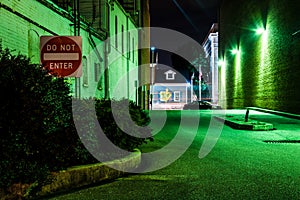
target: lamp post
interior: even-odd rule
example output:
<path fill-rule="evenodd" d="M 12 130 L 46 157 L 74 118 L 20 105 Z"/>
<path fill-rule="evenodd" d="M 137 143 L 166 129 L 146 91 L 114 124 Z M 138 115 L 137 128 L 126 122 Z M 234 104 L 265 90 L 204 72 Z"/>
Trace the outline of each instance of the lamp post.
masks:
<path fill-rule="evenodd" d="M 202 87 L 201 89 L 202 85 L 201 86 L 202 82 L 202 76 L 201 67 L 200 60 L 198 60 L 199 74 L 199 80 L 198 85 L 199 83 L 199 90 L 198 88 L 199 94 L 199 101 L 201 101 L 201 93 Z"/>
<path fill-rule="evenodd" d="M 155 49 L 157 48 L 153 47 L 152 47 L 150 48 L 151 52 L 151 57 L 150 72 L 150 108 L 152 111 L 153 105 L 153 87 L 154 81 L 155 67 L 154 62 L 155 64 Z"/>
<path fill-rule="evenodd" d="M 194 94 L 192 93 L 194 93 L 193 88 L 193 87 L 194 73 L 194 71 L 191 77 L 191 102 L 193 102 L 194 96 Z"/>

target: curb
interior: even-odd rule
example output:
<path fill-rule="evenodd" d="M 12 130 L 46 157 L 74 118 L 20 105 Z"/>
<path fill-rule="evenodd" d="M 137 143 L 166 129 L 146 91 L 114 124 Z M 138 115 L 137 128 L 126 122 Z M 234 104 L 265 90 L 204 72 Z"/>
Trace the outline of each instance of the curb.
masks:
<path fill-rule="evenodd" d="M 220 121 L 224 122 L 224 124 L 229 126 L 232 128 L 242 130 L 247 130 L 264 131 L 268 131 L 274 129 L 273 124 L 262 122 L 255 120 L 250 120 L 247 122 L 246 123 L 243 119 L 233 118 L 234 117 L 224 118 L 215 116 L 214 118 L 215 118 Z"/>
<path fill-rule="evenodd" d="M 300 120 L 300 115 L 290 113 L 278 111 L 266 109 L 257 107 L 246 107 L 246 109 L 258 111 L 268 113 L 277 115 L 290 118 L 296 119 Z"/>
<path fill-rule="evenodd" d="M 80 166 L 76 166 L 57 172 L 52 172 L 53 181 L 49 184 L 42 186 L 42 189 L 32 196 L 35 198 L 53 194 L 60 192 L 65 192 L 72 189 L 76 189 L 85 186 L 98 183 L 105 181 L 115 179 L 127 173 L 124 171 L 129 171 L 138 167 L 141 161 L 141 154 L 140 150 L 135 149 L 135 151 L 128 156 L 124 158 L 107 162 Z M 33 183 L 27 190 L 24 196 L 26 198 L 30 198 L 31 194 L 29 193 L 37 186 Z M 113 166 L 119 169 L 123 169 L 120 171 L 107 166 Z"/>

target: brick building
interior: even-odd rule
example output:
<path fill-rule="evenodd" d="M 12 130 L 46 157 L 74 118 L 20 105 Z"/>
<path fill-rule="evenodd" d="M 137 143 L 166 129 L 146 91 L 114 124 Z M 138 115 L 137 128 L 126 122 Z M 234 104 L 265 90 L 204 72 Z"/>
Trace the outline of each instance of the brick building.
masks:
<path fill-rule="evenodd" d="M 292 0 L 279 1 L 277 0 L 269 0 L 265 1 L 257 0 L 246 1 L 232 0 L 223 0 L 220 8 L 219 31 L 219 79 L 220 77 L 219 92 L 220 103 L 223 107 L 232 108 L 239 108 L 247 106 L 254 106 L 269 109 L 300 114 L 300 83 L 298 79 L 300 75 L 300 25 L 299 18 L 300 2 Z"/>
<path fill-rule="evenodd" d="M 7 48 L 28 56 L 31 58 L 32 63 L 40 63 L 40 49 L 39 42 L 40 36 L 49 36 L 60 35 L 65 36 L 80 35 L 82 38 L 82 65 L 83 73 L 81 78 L 68 78 L 72 85 L 73 95 L 80 98 L 88 97 L 113 98 L 115 88 L 122 86 L 124 92 L 122 93 L 123 97 L 128 98 L 141 103 L 141 99 L 145 100 L 146 93 L 138 95 L 137 91 L 138 83 L 148 82 L 140 79 L 146 77 L 139 75 L 147 72 L 135 70 L 141 63 L 149 63 L 146 56 L 142 58 L 139 48 L 141 42 L 149 42 L 148 37 L 149 33 L 139 33 L 138 28 L 143 26 L 149 22 L 149 14 L 148 1 L 126 0 L 121 1 L 113 0 L 101 0 L 95 1 L 82 0 L 2 0 L 0 4 L 0 43 L 1 48 Z M 117 83 L 122 78 L 123 82 L 122 85 Z M 135 71 L 132 73 L 126 73 L 130 71 Z"/>

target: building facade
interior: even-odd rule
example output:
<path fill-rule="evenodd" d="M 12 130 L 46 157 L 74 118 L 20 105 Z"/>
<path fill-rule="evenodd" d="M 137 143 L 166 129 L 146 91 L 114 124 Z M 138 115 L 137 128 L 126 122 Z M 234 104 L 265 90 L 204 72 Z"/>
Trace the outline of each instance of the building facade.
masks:
<path fill-rule="evenodd" d="M 217 104 L 218 102 L 218 96 L 219 96 L 218 92 L 219 88 L 218 74 L 218 24 L 214 23 L 209 31 L 207 36 L 204 41 L 202 45 L 206 54 L 206 56 L 209 60 L 209 68 L 210 68 L 209 72 L 208 83 L 207 83 L 209 91 L 209 97 L 211 100 L 211 102 Z"/>
<path fill-rule="evenodd" d="M 157 65 L 154 70 L 155 75 L 154 78 L 155 79 L 151 85 L 151 92 L 152 98 L 150 106 L 154 110 L 181 110 L 185 104 L 191 102 L 191 87 L 189 83 L 181 73 L 170 67 L 162 65 L 163 66 Z"/>
<path fill-rule="evenodd" d="M 84 0 L 3 0 L 0 4 L 0 39 L 1 47 L 10 49 L 30 57 L 32 63 L 40 64 L 40 56 L 39 41 L 41 36 L 73 36 L 77 35 L 82 37 L 82 76 L 79 78 L 66 78 L 72 85 L 72 90 L 73 96 L 80 98 L 92 97 L 107 98 L 128 98 L 137 102 L 142 98 L 137 92 L 138 88 L 138 82 L 142 82 L 139 75 L 138 67 L 141 62 L 140 58 L 139 43 L 141 39 L 141 35 L 138 31 L 138 27 L 142 26 L 142 4 L 136 0 L 125 1 L 109 0 L 100 0 L 96 1 Z M 114 90 L 122 86 L 122 94 L 117 94 Z M 143 1 L 144 5 L 148 1 Z"/>
<path fill-rule="evenodd" d="M 252 106 L 281 111 L 300 114 L 300 82 L 297 80 L 300 75 L 300 27 L 299 18 L 300 2 L 291 0 L 282 1 L 274 0 L 265 1 L 255 0 L 249 1 L 227 0 L 223 0 L 220 10 L 219 35 L 220 46 L 219 50 L 220 70 L 220 101 L 223 107 L 232 108 L 239 108 L 248 106 Z"/>

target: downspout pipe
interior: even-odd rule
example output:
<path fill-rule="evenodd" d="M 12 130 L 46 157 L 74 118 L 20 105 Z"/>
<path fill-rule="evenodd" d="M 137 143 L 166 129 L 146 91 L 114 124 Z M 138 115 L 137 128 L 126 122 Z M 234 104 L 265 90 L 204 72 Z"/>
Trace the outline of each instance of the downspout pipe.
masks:
<path fill-rule="evenodd" d="M 78 19 L 80 18 L 79 13 L 79 0 L 73 0 L 73 7 L 74 23 L 74 36 L 79 36 L 80 32 L 79 30 L 80 28 L 80 20 L 78 24 Z M 81 93 L 80 82 L 80 78 L 75 78 L 75 97 L 80 98 L 81 94 L 79 93 Z"/>

